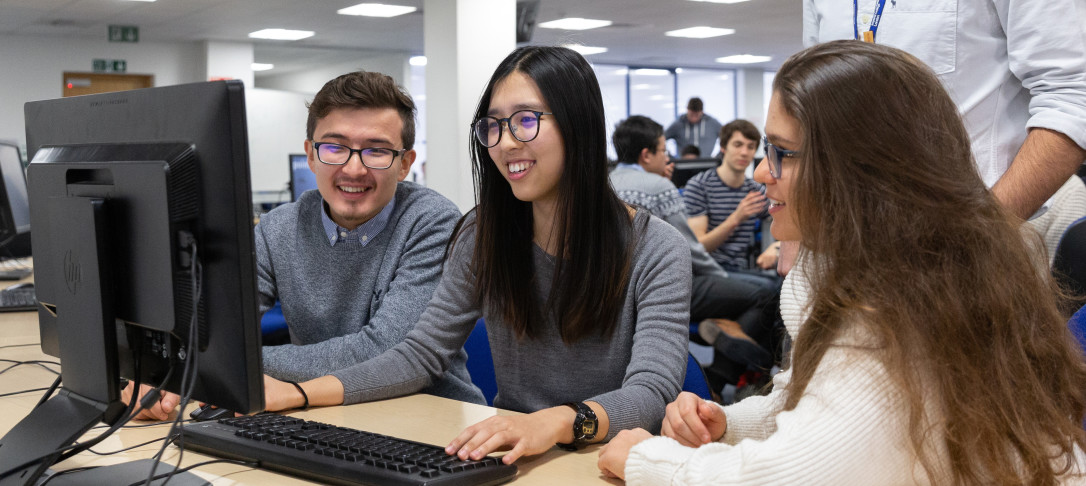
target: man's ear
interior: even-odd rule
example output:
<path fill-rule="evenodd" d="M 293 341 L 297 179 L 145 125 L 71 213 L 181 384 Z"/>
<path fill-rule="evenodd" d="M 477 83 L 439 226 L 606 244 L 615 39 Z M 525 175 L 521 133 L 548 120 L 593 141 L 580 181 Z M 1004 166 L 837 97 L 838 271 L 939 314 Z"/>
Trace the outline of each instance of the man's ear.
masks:
<path fill-rule="evenodd" d="M 319 163 L 316 157 L 316 153 L 314 151 L 313 146 L 311 141 L 307 139 L 304 143 L 304 149 L 307 156 L 307 162 L 311 171 L 315 174 L 316 172 L 316 164 Z"/>
<path fill-rule="evenodd" d="M 404 181 L 406 177 L 410 172 L 411 167 L 416 158 L 417 153 L 412 149 L 404 153 L 401 157 L 401 165 L 399 169 L 398 181 Z"/>
<path fill-rule="evenodd" d="M 638 161 L 639 165 L 643 165 L 650 158 L 652 154 L 647 147 L 642 149 L 639 155 Z"/>

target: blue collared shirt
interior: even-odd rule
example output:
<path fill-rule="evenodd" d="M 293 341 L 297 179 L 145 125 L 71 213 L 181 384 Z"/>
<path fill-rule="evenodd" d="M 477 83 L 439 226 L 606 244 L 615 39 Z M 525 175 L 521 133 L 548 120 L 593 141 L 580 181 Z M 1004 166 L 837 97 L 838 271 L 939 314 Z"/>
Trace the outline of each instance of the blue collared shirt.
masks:
<path fill-rule="evenodd" d="M 356 239 L 360 245 L 364 247 L 386 227 L 395 206 L 395 196 L 377 215 L 353 230 L 348 230 L 337 225 L 329 216 L 326 204 L 322 200 L 322 207 L 321 216 L 324 229 L 331 246 L 335 246 L 338 242 Z"/>
<path fill-rule="evenodd" d="M 646 172 L 644 168 L 638 164 L 634 163 L 627 163 L 619 162 L 616 167 L 617 168 L 637 170 L 639 171 Z"/>

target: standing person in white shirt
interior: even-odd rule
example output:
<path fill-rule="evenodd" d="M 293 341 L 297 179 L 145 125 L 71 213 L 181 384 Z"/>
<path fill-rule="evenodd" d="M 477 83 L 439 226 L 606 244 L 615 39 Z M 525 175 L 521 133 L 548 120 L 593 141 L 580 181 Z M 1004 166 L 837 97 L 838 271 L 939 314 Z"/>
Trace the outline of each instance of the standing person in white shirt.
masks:
<path fill-rule="evenodd" d="M 1037 271 L 1038 257 L 1020 232 L 1020 220 L 993 196 L 975 170 L 968 135 L 952 101 L 930 69 L 912 55 L 890 47 L 850 41 L 820 44 L 792 56 L 776 74 L 766 122 L 765 159 L 753 176 L 766 187 L 775 238 L 801 243 L 800 258 L 781 289 L 781 313 L 793 341 L 791 367 L 775 376 L 773 393 L 722 407 L 685 392 L 667 407 L 660 438 L 638 429 L 622 431 L 601 449 L 598 465 L 607 474 L 625 478 L 628 485 L 774 484 L 920 484 L 1082 484 L 1086 479 L 1086 362 L 1058 307 L 1058 292 L 1050 275 Z"/>
<path fill-rule="evenodd" d="M 972 142 L 972 150 L 982 178 L 1002 203 L 1023 219 L 1028 219 L 1079 169 L 1086 157 L 1086 39 L 1080 11 L 1086 7 L 1081 0 L 939 0 L 920 2 L 905 0 L 804 0 L 804 46 L 837 39 L 865 39 L 906 50 L 933 69 L 958 107 Z"/>

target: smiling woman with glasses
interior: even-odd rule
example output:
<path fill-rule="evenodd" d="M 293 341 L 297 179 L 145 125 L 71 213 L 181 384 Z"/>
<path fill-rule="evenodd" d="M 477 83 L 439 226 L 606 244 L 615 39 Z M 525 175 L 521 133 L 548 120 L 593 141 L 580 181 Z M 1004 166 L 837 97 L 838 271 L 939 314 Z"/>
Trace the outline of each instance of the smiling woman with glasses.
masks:
<path fill-rule="evenodd" d="M 473 134 L 478 142 L 487 148 L 495 146 L 500 140 L 503 132 L 502 123 L 504 122 L 512 136 L 522 142 L 529 142 L 535 139 L 539 132 L 540 117 L 544 115 L 553 115 L 553 113 L 529 110 L 519 110 L 508 117 L 499 119 L 492 116 L 486 116 L 479 119 L 472 125 Z"/>
<path fill-rule="evenodd" d="M 330 397 L 337 403 L 376 400 L 420 391 L 439 377 L 456 357 L 481 316 L 484 320 L 494 363 L 497 392 L 492 405 L 524 414 L 495 416 L 469 427 L 448 443 L 446 453 L 477 460 L 496 450 L 510 450 L 501 459 L 507 463 L 560 446 L 570 449 L 610 439 L 620 430 L 638 427 L 658 429 L 666 404 L 679 394 L 687 360 L 691 275 L 690 252 L 685 239 L 668 224 L 621 202 L 608 181 L 607 139 L 602 97 L 593 69 L 581 55 L 567 48 L 532 46 L 516 49 L 497 67 L 479 101 L 469 135 L 477 205 L 462 218 L 447 247 L 441 284 L 411 333 L 400 344 L 381 355 L 342 372 L 341 395 Z M 341 162 L 354 154 L 345 150 L 330 161 Z"/>
<path fill-rule="evenodd" d="M 753 177 L 766 185 L 775 238 L 799 242 L 800 254 L 781 291 L 781 315 L 793 343 L 789 368 L 775 376 L 772 393 L 723 407 L 684 392 L 668 407 L 661 438 L 644 431 L 624 431 L 600 451 L 599 468 L 632 484 L 937 484 L 1034 485 L 1081 484 L 1086 478 L 1086 364 L 1057 302 L 1066 294 L 1055 285 L 1043 256 L 1034 252 L 1043 242 L 989 192 L 975 166 L 969 138 L 957 108 L 933 72 L 915 57 L 892 47 L 848 40 L 819 44 L 789 57 L 775 76 L 765 127 L 767 155 Z"/>

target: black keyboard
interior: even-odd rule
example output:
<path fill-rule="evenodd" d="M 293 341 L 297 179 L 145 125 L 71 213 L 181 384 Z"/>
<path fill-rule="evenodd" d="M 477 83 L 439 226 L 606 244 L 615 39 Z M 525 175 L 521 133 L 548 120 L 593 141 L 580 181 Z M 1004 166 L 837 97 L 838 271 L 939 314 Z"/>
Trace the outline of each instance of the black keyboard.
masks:
<path fill-rule="evenodd" d="M 37 307 L 37 302 L 34 287 L 22 287 L 20 288 L 9 288 L 0 290 L 0 312 L 15 311 L 34 311 Z"/>
<path fill-rule="evenodd" d="M 504 465 L 498 457 L 487 457 L 480 461 L 462 461 L 446 454 L 443 447 L 435 446 L 357 430 L 273 414 L 260 414 L 184 425 L 183 440 L 174 437 L 178 445 L 185 449 L 227 458 L 258 462 L 261 467 L 329 484 L 364 485 L 494 485 L 512 480 L 518 471 L 516 465 Z"/>

